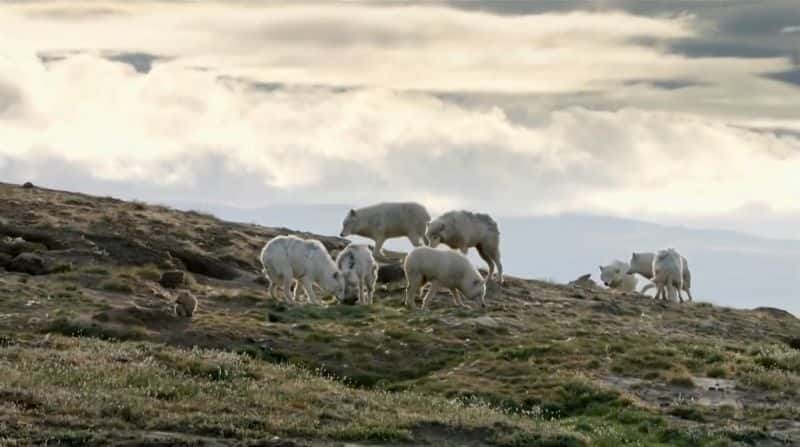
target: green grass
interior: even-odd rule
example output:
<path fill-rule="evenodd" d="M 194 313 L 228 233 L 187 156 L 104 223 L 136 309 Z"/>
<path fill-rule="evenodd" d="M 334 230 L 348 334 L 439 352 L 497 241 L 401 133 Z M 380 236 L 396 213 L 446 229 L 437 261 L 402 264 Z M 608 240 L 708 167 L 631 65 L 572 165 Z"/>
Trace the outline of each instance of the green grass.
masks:
<path fill-rule="evenodd" d="M 135 276 L 141 280 L 158 281 L 161 277 L 161 271 L 157 267 L 152 265 L 147 266 L 138 268 L 135 272 Z"/>
<path fill-rule="evenodd" d="M 82 272 L 89 274 L 107 276 L 111 275 L 111 270 L 108 268 L 100 266 L 91 266 L 82 268 Z"/>
<path fill-rule="evenodd" d="M 111 292 L 128 294 L 133 293 L 133 287 L 131 286 L 126 278 L 118 277 L 114 278 L 108 279 L 100 283 L 100 289 Z"/>
<path fill-rule="evenodd" d="M 90 337 L 105 340 L 138 340 L 145 339 L 147 335 L 142 329 L 134 327 L 119 327 L 121 326 L 108 327 L 104 326 L 63 317 L 56 318 L 45 327 L 44 331 L 48 333 L 53 333 L 76 337 Z"/>
<path fill-rule="evenodd" d="M 468 405 L 452 400 L 411 393 L 388 393 L 356 390 L 292 366 L 271 365 L 238 355 L 198 349 L 184 351 L 153 344 L 111 343 L 97 340 L 54 337 L 31 348 L 23 343 L 0 347 L 0 387 L 4 400 L 15 403 L 4 410 L 7 416 L 30 421 L 6 431 L 7 439 L 40 439 L 59 436 L 61 427 L 73 425 L 72 436 L 91 441 L 106 432 L 140 430 L 192 433 L 242 440 L 278 435 L 283 437 L 353 441 L 411 441 L 419 427 L 432 426 L 444 427 L 453 432 L 480 433 L 497 440 L 496 445 L 562 445 L 558 444 L 518 444 L 524 440 L 577 440 L 575 445 L 585 445 L 580 435 L 560 428 L 554 423 L 508 414 L 480 405 Z M 46 412 L 46 421 L 34 416 Z"/>

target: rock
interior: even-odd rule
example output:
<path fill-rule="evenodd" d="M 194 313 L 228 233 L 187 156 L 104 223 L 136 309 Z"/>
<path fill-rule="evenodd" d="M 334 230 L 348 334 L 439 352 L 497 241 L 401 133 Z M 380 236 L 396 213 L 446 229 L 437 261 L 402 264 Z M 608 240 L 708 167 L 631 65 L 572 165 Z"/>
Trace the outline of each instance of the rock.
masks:
<path fill-rule="evenodd" d="M 405 280 L 405 273 L 402 264 L 398 263 L 393 263 L 391 264 L 380 264 L 379 266 L 377 282 L 383 284 L 396 282 L 400 281 Z"/>
<path fill-rule="evenodd" d="M 186 284 L 185 272 L 177 270 L 163 272 L 159 281 L 162 286 L 166 288 L 177 288 L 182 286 Z"/>
<path fill-rule="evenodd" d="M 32 275 L 43 275 L 50 272 L 50 267 L 45 259 L 39 255 L 32 253 L 22 253 L 15 257 L 5 265 L 5 269 L 12 272 L 25 273 Z"/>
<path fill-rule="evenodd" d="M 10 263 L 13 258 L 10 254 L 0 253 L 0 268 L 4 268 L 8 263 Z"/>
<path fill-rule="evenodd" d="M 22 188 L 27 189 L 32 189 L 36 186 L 33 183 L 29 182 L 25 182 L 22 186 Z"/>
<path fill-rule="evenodd" d="M 238 271 L 234 268 L 220 260 L 203 254 L 198 252 L 181 248 L 170 248 L 169 253 L 175 258 L 179 259 L 186 267 L 189 272 L 217 279 L 226 280 L 232 280 L 239 277 Z"/>
<path fill-rule="evenodd" d="M 489 316 L 480 316 L 482 317 L 475 318 L 471 320 L 476 325 L 488 328 L 498 328 L 502 326 L 502 323 L 496 319 Z"/>

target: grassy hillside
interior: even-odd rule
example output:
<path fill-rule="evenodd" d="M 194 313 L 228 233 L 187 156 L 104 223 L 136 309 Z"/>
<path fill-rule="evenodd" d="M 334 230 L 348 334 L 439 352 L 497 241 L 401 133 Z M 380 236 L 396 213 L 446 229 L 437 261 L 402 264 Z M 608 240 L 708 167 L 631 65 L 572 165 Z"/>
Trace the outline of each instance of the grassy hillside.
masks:
<path fill-rule="evenodd" d="M 686 305 L 658 302 L 643 297 L 513 278 L 489 288 L 487 310 L 455 308 L 446 294 L 437 296 L 429 313 L 402 307 L 403 282 L 382 283 L 373 306 L 288 306 L 268 299 L 255 257 L 267 239 L 291 230 L 222 222 L 208 215 L 70 193 L 0 184 L 0 236 L 25 239 L 0 243 L 0 266 L 22 253 L 36 253 L 46 265 L 41 275 L 0 271 L 0 438 L 10 443 L 169 445 L 466 445 L 471 446 L 788 445 L 800 440 L 800 321 L 779 309 L 736 310 L 697 303 Z M 199 312 L 190 320 L 173 316 L 169 308 L 171 293 L 157 283 L 162 272 L 173 268 L 192 272 L 188 286 L 200 300 Z M 323 241 L 333 251 L 344 246 L 345 240 L 327 236 Z"/>

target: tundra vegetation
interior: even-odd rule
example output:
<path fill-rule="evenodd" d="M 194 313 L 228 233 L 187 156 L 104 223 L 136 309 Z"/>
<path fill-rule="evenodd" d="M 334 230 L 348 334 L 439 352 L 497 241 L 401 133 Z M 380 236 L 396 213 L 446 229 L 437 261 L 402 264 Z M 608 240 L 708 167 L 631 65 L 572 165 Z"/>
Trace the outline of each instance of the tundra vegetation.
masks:
<path fill-rule="evenodd" d="M 0 270 L 0 437 L 5 445 L 155 445 L 380 446 L 780 446 L 800 443 L 800 320 L 778 309 L 737 310 L 703 303 L 703 297 L 682 305 L 630 294 L 507 277 L 504 284 L 487 283 L 487 309 L 455 307 L 443 290 L 426 312 L 403 307 L 405 280 L 379 283 L 372 306 L 349 306 L 330 301 L 324 306 L 291 306 L 269 298 L 257 254 L 268 239 L 295 231 L 224 222 L 207 215 L 64 192 L 0 184 L 0 236 L 25 238 L 45 261 L 69 267 L 37 275 Z M 181 287 L 201 302 L 191 319 L 174 315 L 174 298 L 157 281 L 164 271 L 187 271 L 187 279 Z M 316 235 L 330 253 L 344 248 L 346 240 Z"/>

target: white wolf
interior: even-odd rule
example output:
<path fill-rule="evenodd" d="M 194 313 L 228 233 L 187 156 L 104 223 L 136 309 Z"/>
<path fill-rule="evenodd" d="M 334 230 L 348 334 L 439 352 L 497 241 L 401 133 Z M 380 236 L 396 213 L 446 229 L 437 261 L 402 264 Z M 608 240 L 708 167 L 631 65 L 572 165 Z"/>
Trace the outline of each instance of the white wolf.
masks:
<path fill-rule="evenodd" d="M 269 293 L 273 298 L 277 298 L 277 290 L 281 287 L 284 300 L 289 302 L 288 293 L 294 280 L 298 281 L 292 296 L 292 301 L 296 302 L 298 290 L 302 286 L 305 290 L 309 302 L 320 304 L 313 289 L 314 282 L 325 292 L 335 295 L 339 300 L 343 299 L 345 286 L 345 281 L 337 266 L 321 242 L 314 240 L 301 239 L 295 236 L 278 236 L 269 241 L 262 250 L 260 257 L 264 273 L 270 281 Z"/>
<path fill-rule="evenodd" d="M 667 249 L 656 252 L 653 258 L 651 266 L 652 280 L 658 288 L 655 298 L 668 299 L 674 300 L 676 298 L 683 302 L 679 291 L 683 289 L 683 275 L 684 265 L 683 258 L 678 252 L 673 249 Z M 634 268 L 632 263 L 632 269 Z"/>
<path fill-rule="evenodd" d="M 372 304 L 378 270 L 378 265 L 373 256 L 369 247 L 365 245 L 350 244 L 337 255 L 336 263 L 340 271 L 344 275 L 345 281 L 345 299 L 352 299 L 357 298 L 358 302 L 362 304 Z M 366 288 L 366 294 L 363 292 Z"/>
<path fill-rule="evenodd" d="M 382 247 L 387 238 L 407 237 L 414 247 L 421 246 L 425 242 L 425 227 L 430 220 L 430 216 L 426 209 L 421 204 L 413 202 L 386 202 L 349 211 L 343 222 L 340 236 L 345 237 L 351 235 L 357 235 L 372 239 L 376 242 L 373 251 L 374 258 L 383 255 Z"/>
<path fill-rule="evenodd" d="M 409 307 L 414 307 L 414 300 L 422 286 L 426 283 L 430 283 L 430 287 L 423 300 L 422 309 L 426 308 L 430 299 L 441 286 L 450 290 L 455 304 L 470 307 L 461 300 L 460 292 L 470 300 L 480 300 L 481 306 L 485 308 L 485 296 L 486 290 L 485 281 L 466 256 L 460 253 L 450 250 L 439 250 L 428 247 L 419 247 L 412 250 L 405 259 L 404 266 L 407 282 L 405 305 Z"/>
<path fill-rule="evenodd" d="M 428 225 L 426 234 L 431 247 L 436 247 L 439 243 L 443 243 L 466 254 L 470 247 L 475 247 L 481 257 L 488 265 L 488 271 L 487 280 L 491 279 L 496 266 L 499 283 L 503 283 L 503 269 L 500 258 L 499 241 L 500 234 L 497 223 L 487 214 L 474 213 L 467 211 L 450 211 L 437 218 Z"/>
<path fill-rule="evenodd" d="M 609 288 L 625 292 L 636 292 L 637 279 L 634 274 L 628 273 L 630 266 L 622 261 L 616 260 L 608 265 L 602 266 L 604 265 L 599 266 L 601 281 Z"/>
<path fill-rule="evenodd" d="M 631 257 L 629 273 L 633 274 L 637 273 L 648 279 L 653 279 L 653 262 L 655 258 L 655 253 L 649 252 L 634 252 Z M 694 301 L 691 292 L 691 273 L 686 258 L 681 256 L 683 267 L 682 286 L 678 293 L 680 299 L 680 290 L 685 291 L 688 297 L 688 301 Z M 647 283 L 641 291 L 643 293 L 656 285 Z"/>

